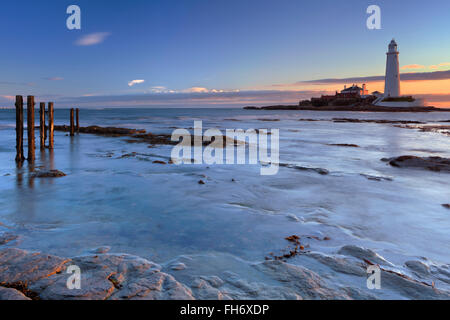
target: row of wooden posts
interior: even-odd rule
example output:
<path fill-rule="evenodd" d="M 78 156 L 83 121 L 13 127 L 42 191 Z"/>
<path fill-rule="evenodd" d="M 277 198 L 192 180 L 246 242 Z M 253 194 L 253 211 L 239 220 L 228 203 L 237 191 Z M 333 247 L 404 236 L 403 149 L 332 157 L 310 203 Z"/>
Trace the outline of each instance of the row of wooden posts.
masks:
<path fill-rule="evenodd" d="M 48 102 L 48 126 L 46 126 L 45 107 L 46 103 L 42 102 L 40 104 L 40 125 L 39 129 L 40 135 L 40 149 L 43 150 L 46 148 L 45 143 L 47 136 L 47 129 L 48 131 L 48 149 L 54 150 L 54 102 Z M 30 162 L 34 162 L 35 158 L 35 107 L 34 96 L 27 96 L 27 127 L 28 149 L 28 156 L 26 159 Z M 16 110 L 16 162 L 22 163 L 25 159 L 23 148 L 23 136 L 24 128 L 23 107 L 24 105 L 22 96 L 18 95 L 15 102 Z M 74 136 L 75 132 L 79 133 L 79 108 L 76 109 L 76 126 L 75 124 L 74 117 L 75 109 L 71 108 L 70 111 L 70 136 Z"/>

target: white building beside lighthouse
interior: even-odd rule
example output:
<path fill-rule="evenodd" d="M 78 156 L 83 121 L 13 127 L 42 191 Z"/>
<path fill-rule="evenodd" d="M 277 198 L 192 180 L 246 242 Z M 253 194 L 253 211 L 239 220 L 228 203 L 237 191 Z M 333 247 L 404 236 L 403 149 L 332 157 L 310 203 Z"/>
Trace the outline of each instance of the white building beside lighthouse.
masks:
<path fill-rule="evenodd" d="M 398 46 L 394 39 L 390 42 L 387 54 L 386 71 L 384 97 L 400 97 L 400 76 L 399 57 Z"/>
<path fill-rule="evenodd" d="M 375 100 L 373 104 L 378 106 L 391 107 L 422 107 L 426 105 L 424 100 L 415 98 L 411 96 L 401 96 L 400 85 L 400 78 L 399 55 L 398 47 L 396 42 L 393 38 L 388 47 L 386 67 L 385 84 L 385 88 L 384 93 Z"/>

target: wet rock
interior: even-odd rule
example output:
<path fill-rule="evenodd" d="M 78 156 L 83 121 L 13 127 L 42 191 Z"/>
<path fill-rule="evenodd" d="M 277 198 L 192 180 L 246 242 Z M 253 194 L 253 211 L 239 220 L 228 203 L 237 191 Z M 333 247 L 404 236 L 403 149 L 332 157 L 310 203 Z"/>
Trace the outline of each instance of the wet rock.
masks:
<path fill-rule="evenodd" d="M 391 166 L 402 168 L 416 168 L 423 169 L 440 172 L 440 171 L 445 172 L 450 172 L 450 159 L 438 157 L 423 157 L 411 156 L 407 155 L 388 159 L 387 160 Z M 386 160 L 385 158 L 381 160 Z"/>
<path fill-rule="evenodd" d="M 39 171 L 33 172 L 31 176 L 34 178 L 53 178 L 62 177 L 66 176 L 66 174 L 58 170 L 50 170 L 46 171 Z"/>
<path fill-rule="evenodd" d="M 287 217 L 291 220 L 296 222 L 300 222 L 302 220 L 300 219 L 295 215 L 293 214 L 288 214 Z"/>
<path fill-rule="evenodd" d="M 367 174 L 359 174 L 362 176 L 368 179 L 368 180 L 375 181 L 393 181 L 393 178 L 384 176 L 375 176 Z"/>
<path fill-rule="evenodd" d="M 401 120 L 386 120 L 366 119 L 345 118 L 333 118 L 332 121 L 338 123 L 367 123 L 388 124 L 422 124 L 424 123 L 419 121 Z"/>
<path fill-rule="evenodd" d="M 448 125 L 399 125 L 395 127 L 410 129 L 415 129 L 420 131 L 421 132 L 431 132 L 443 134 L 449 136 L 450 136 L 450 126 Z"/>
<path fill-rule="evenodd" d="M 110 251 L 111 249 L 111 247 L 107 246 L 101 246 L 103 247 L 99 247 L 92 250 L 91 252 L 97 254 L 104 254 Z"/>
<path fill-rule="evenodd" d="M 32 300 L 24 295 L 24 294 L 17 290 L 12 288 L 8 288 L 2 287 L 0 285 L 0 300 Z"/>
<path fill-rule="evenodd" d="M 18 239 L 18 236 L 12 234 L 7 232 L 0 232 L 0 245 L 4 245 L 8 243 L 17 239 Z"/>
<path fill-rule="evenodd" d="M 377 264 L 392 265 L 382 257 L 372 250 L 353 245 L 348 245 L 343 247 L 338 251 L 338 254 L 343 255 L 350 256 L 354 257 L 363 261 L 366 260 L 371 261 L 369 262 Z"/>
<path fill-rule="evenodd" d="M 437 299 L 441 300 L 446 300 L 450 299 L 450 293 L 440 290 L 436 288 L 431 284 L 426 283 L 417 281 L 399 273 L 388 270 L 383 269 L 381 270 L 382 288 L 385 289 L 389 289 L 398 293 L 402 296 L 410 299 L 427 300 L 433 300 Z"/>
<path fill-rule="evenodd" d="M 70 259 L 67 259 L 41 253 L 33 252 L 12 248 L 8 248 L 0 251 L 0 286 L 11 285 L 18 282 L 25 283 L 34 282 L 44 278 L 47 278 L 63 271 Z"/>
<path fill-rule="evenodd" d="M 327 266 L 333 270 L 340 273 L 358 276 L 366 276 L 366 270 L 362 266 L 362 264 L 356 264 L 352 261 L 348 259 L 324 254 L 317 252 L 310 252 L 305 254 L 306 256 L 310 257 Z"/>
<path fill-rule="evenodd" d="M 149 261 L 135 256 L 106 254 L 76 257 L 71 259 L 62 258 L 45 254 L 16 249 L 5 249 L 0 252 L 0 287 L 5 287 L 19 291 L 34 299 L 173 299 L 193 299 L 191 290 L 180 283 L 172 276 L 162 272 L 160 266 Z M 81 271 L 81 290 L 71 290 L 67 288 L 67 281 L 71 274 L 65 272 L 70 265 L 77 265 Z M 3 290 L 0 295 L 16 295 L 17 291 Z M 17 298 L 23 297 L 19 294 Z"/>
<path fill-rule="evenodd" d="M 450 204 L 442 204 L 443 207 L 447 209 L 450 209 Z"/>
<path fill-rule="evenodd" d="M 32 288 L 39 292 L 40 297 L 44 299 L 93 299 L 97 300 L 102 299 L 140 299 L 144 300 L 163 299 L 193 299 L 191 291 L 168 274 L 160 272 L 161 266 L 144 259 L 135 256 L 127 255 L 106 254 L 104 255 L 85 256 L 73 258 L 71 264 L 77 265 L 81 269 L 82 277 L 81 290 L 70 290 L 66 288 L 67 274 L 57 274 L 33 284 Z"/>
<path fill-rule="evenodd" d="M 345 293 L 337 291 L 331 288 L 327 287 L 320 276 L 314 272 L 301 266 L 295 266 L 279 261 L 271 260 L 273 261 L 268 261 L 255 265 L 256 269 L 272 276 L 272 278 L 283 283 L 302 299 L 345 299 L 349 298 Z M 289 290 L 285 290 L 286 293 L 289 293 Z"/>
<path fill-rule="evenodd" d="M 355 148 L 359 148 L 359 145 L 353 144 L 326 144 L 329 146 L 347 147 Z"/>
<path fill-rule="evenodd" d="M 80 133 L 94 134 L 108 136 L 128 136 L 130 135 L 146 133 L 146 130 L 122 128 L 112 127 L 88 126 L 90 127 L 80 127 L 79 130 Z M 54 126 L 54 131 L 59 131 L 70 132 L 70 126 L 65 125 L 59 126 L 58 125 Z"/>
<path fill-rule="evenodd" d="M 207 184 L 204 182 L 206 181 L 201 180 L 200 181 L 199 179 L 198 184 L 203 185 Z"/>
<path fill-rule="evenodd" d="M 297 170 L 306 171 L 313 171 L 321 175 L 328 175 L 329 173 L 328 169 L 320 168 L 306 167 L 292 164 L 280 163 L 279 166 L 282 167 L 292 168 Z"/>
<path fill-rule="evenodd" d="M 430 273 L 430 269 L 427 265 L 420 261 L 409 261 L 405 262 L 405 264 L 408 268 L 420 275 L 429 275 Z"/>
<path fill-rule="evenodd" d="M 174 263 L 176 264 L 172 264 L 170 267 L 171 270 L 178 271 L 186 269 L 186 265 L 183 263 Z"/>

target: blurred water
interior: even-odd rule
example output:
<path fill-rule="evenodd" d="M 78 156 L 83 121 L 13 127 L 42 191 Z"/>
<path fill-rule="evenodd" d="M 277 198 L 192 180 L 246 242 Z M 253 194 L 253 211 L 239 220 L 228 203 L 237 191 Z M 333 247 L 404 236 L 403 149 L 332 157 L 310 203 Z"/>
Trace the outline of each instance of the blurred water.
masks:
<path fill-rule="evenodd" d="M 156 133 L 170 133 L 175 128 L 191 128 L 195 120 L 203 120 L 203 128 L 280 128 L 280 162 L 327 169 L 331 172 L 326 177 L 313 172 L 282 168 L 276 176 L 259 176 L 259 165 L 167 165 L 153 164 L 153 160 L 165 160 L 170 156 L 171 146 L 149 147 L 145 144 L 128 144 L 124 139 L 81 134 L 72 138 L 61 132 L 55 133 L 55 149 L 53 153 L 36 151 L 36 165 L 58 169 L 66 173 L 67 177 L 56 179 L 30 179 L 26 162 L 21 170 L 15 167 L 15 115 L 13 110 L 0 110 L 0 222 L 21 237 L 20 247 L 66 256 L 81 254 L 90 248 L 106 245 L 113 247 L 111 251 L 133 253 L 160 263 L 186 253 L 225 252 L 251 261 L 261 261 L 268 253 L 286 247 L 285 237 L 294 234 L 310 234 L 328 236 L 333 240 L 321 244 L 320 250 L 333 252 L 341 246 L 351 243 L 368 247 L 399 264 L 411 257 L 424 257 L 443 263 L 450 263 L 450 212 L 440 205 L 450 202 L 449 174 L 389 167 L 381 158 L 405 155 L 450 157 L 450 138 L 444 135 L 399 128 L 389 124 L 357 123 L 335 123 L 328 121 L 297 121 L 302 118 L 319 119 L 346 118 L 435 121 L 450 120 L 450 113 L 380 113 L 269 111 L 230 109 L 122 109 L 82 110 L 80 114 L 82 126 L 92 125 L 140 128 Z M 56 109 L 55 124 L 68 124 L 69 111 Z M 329 146 L 338 143 L 357 144 L 361 148 L 348 148 Z M 369 180 L 361 174 L 393 179 L 380 181 Z M 132 152 L 140 153 L 138 157 L 124 158 L 120 156 Z M 198 179 L 206 180 L 206 185 L 198 185 Z M 281 121 L 260 121 L 263 119 L 277 119 Z M 293 214 L 302 222 L 292 220 Z"/>

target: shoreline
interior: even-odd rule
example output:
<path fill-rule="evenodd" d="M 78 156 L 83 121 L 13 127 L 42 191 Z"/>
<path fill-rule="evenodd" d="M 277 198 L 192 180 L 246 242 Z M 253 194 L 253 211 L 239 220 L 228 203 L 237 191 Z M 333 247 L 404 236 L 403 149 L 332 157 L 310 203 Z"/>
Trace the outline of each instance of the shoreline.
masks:
<path fill-rule="evenodd" d="M 247 106 L 242 109 L 249 110 L 288 110 L 297 111 L 301 110 L 306 111 L 331 111 L 372 112 L 450 112 L 450 108 L 424 107 L 384 107 L 371 105 L 363 106 L 322 106 L 318 107 L 310 106 L 286 105 L 273 105 L 271 106 L 262 106 L 264 107 Z"/>

